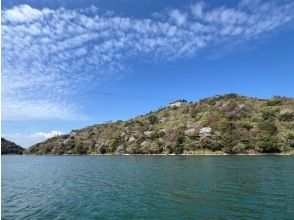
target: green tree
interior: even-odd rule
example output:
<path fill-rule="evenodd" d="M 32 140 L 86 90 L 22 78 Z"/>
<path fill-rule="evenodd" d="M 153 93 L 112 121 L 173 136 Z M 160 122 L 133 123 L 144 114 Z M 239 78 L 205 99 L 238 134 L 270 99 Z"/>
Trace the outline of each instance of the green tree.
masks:
<path fill-rule="evenodd" d="M 79 140 L 77 140 L 74 148 L 74 153 L 77 154 L 85 154 L 87 152 L 83 144 L 84 143 Z"/>
<path fill-rule="evenodd" d="M 281 149 L 279 147 L 278 140 L 273 136 L 263 136 L 258 140 L 257 145 L 260 150 L 259 151 L 263 153 L 280 153 L 281 151 Z"/>
<path fill-rule="evenodd" d="M 115 152 L 116 148 L 119 146 L 120 142 L 120 138 L 119 137 L 115 137 L 111 139 L 110 139 L 107 144 L 106 152 L 111 153 Z"/>

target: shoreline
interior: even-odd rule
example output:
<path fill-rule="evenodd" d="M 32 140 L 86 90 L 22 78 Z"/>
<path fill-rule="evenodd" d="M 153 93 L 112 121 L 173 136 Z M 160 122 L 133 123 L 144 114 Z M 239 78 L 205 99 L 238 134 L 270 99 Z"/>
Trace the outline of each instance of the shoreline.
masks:
<path fill-rule="evenodd" d="M 249 154 L 244 153 L 234 154 L 230 154 L 222 152 L 195 152 L 191 153 L 173 154 L 175 153 L 169 154 L 120 154 L 115 153 L 95 154 L 64 154 L 60 155 L 56 154 L 23 154 L 19 156 L 294 156 L 294 151 L 290 151 L 292 152 L 282 153 L 247 153 Z M 18 155 L 16 154 L 6 154 L 7 155 Z M 4 154 L 2 154 L 2 155 L 6 155 Z"/>

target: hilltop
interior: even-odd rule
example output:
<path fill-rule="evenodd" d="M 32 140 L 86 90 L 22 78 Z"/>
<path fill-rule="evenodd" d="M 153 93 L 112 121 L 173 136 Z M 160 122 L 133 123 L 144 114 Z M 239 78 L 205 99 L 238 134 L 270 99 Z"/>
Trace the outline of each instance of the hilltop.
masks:
<path fill-rule="evenodd" d="M 5 139 L 6 138 L 1 138 L 1 154 L 23 154 L 23 153 L 25 149 L 16 144 L 15 143 Z"/>
<path fill-rule="evenodd" d="M 198 152 L 218 152 L 231 154 L 242 153 L 269 153 L 294 152 L 294 99 L 285 97 L 274 97 L 270 99 L 261 99 L 242 96 L 235 94 L 226 94 L 228 95 L 216 96 L 189 103 L 184 102 L 177 105 L 162 108 L 156 111 L 125 121 L 110 122 L 91 126 L 81 129 L 72 131 L 68 134 L 57 136 L 32 146 L 25 152 L 29 154 L 103 154 L 107 153 L 126 154 L 194 154 Z"/>

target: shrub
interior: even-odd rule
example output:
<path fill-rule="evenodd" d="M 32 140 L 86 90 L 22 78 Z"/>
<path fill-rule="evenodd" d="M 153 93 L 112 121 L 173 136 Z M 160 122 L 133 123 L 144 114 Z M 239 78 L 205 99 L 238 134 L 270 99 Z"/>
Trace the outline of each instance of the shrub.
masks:
<path fill-rule="evenodd" d="M 218 130 L 223 131 L 223 132 L 235 129 L 235 126 L 233 122 L 229 121 L 228 120 L 223 118 L 224 119 L 221 119 L 217 126 L 218 128 Z"/>
<path fill-rule="evenodd" d="M 152 125 L 158 122 L 158 118 L 156 116 L 152 115 L 148 116 L 148 119 L 147 119 L 150 125 L 151 124 Z"/>
<path fill-rule="evenodd" d="M 232 148 L 232 152 L 235 153 L 245 153 L 246 151 L 246 145 L 244 143 L 240 142 Z"/>
<path fill-rule="evenodd" d="M 175 147 L 174 150 L 175 154 L 179 154 L 183 153 L 183 146 L 181 145 L 179 145 Z"/>
<path fill-rule="evenodd" d="M 240 122 L 241 127 L 245 128 L 245 129 L 249 130 L 254 127 L 252 125 L 250 119 L 244 119 L 241 121 Z"/>
<path fill-rule="evenodd" d="M 275 112 L 272 110 L 269 109 L 262 111 L 262 116 L 263 120 L 273 120 L 275 117 Z"/>
<path fill-rule="evenodd" d="M 126 148 L 126 152 L 130 154 L 142 153 L 139 151 L 139 146 L 136 145 L 138 144 L 132 143 L 134 144 L 131 144 Z"/>
<path fill-rule="evenodd" d="M 277 99 L 275 99 L 267 101 L 267 105 L 270 106 L 280 106 L 282 103 L 282 101 Z"/>
<path fill-rule="evenodd" d="M 278 130 L 275 124 L 275 122 L 268 120 L 264 121 L 259 122 L 259 124 L 258 125 L 262 132 L 269 135 L 273 135 L 277 133 Z"/>
<path fill-rule="evenodd" d="M 293 121 L 294 119 L 294 114 L 290 112 L 286 112 L 288 113 L 285 113 L 279 116 L 279 120 L 282 121 Z"/>
<path fill-rule="evenodd" d="M 102 147 L 98 148 L 98 153 L 103 154 L 107 153 L 106 152 L 106 146 L 100 146 Z"/>
<path fill-rule="evenodd" d="M 198 119 L 198 115 L 199 111 L 195 108 L 194 108 L 190 110 L 190 116 L 195 119 Z"/>
<path fill-rule="evenodd" d="M 152 142 L 150 146 L 150 153 L 159 154 L 157 153 L 162 153 L 162 149 L 159 143 L 157 142 Z"/>
<path fill-rule="evenodd" d="M 257 145 L 261 152 L 264 153 L 280 153 L 281 151 L 280 147 L 279 149 L 278 141 L 275 137 L 269 136 L 263 136 L 258 140 Z"/>
<path fill-rule="evenodd" d="M 286 146 L 292 148 L 294 148 L 294 133 L 289 133 L 286 138 Z"/>

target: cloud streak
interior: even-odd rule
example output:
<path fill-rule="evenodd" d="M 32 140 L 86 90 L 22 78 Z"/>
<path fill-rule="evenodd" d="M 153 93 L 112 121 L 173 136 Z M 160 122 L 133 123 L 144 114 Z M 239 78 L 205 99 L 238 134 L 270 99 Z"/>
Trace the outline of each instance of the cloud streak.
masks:
<path fill-rule="evenodd" d="M 94 7 L 72 10 L 61 8 L 54 10 L 45 8 L 40 10 L 33 8 L 28 5 L 21 5 L 2 11 L 2 32 L 3 98 L 3 120 L 9 120 L 53 118 L 73 118 L 79 115 L 75 104 L 70 101 L 68 97 L 88 87 L 112 79 L 119 72 L 124 70 L 127 66 L 127 60 L 131 58 L 171 61 L 181 58 L 193 57 L 207 49 L 227 43 L 246 42 L 251 41 L 288 24 L 292 24 L 294 19 L 294 5 L 293 1 L 271 2 L 244 0 L 233 8 L 224 7 L 212 8 L 203 2 L 198 2 L 182 8 L 166 10 L 159 14 L 143 19 L 117 16 L 110 12 L 102 12 Z"/>

